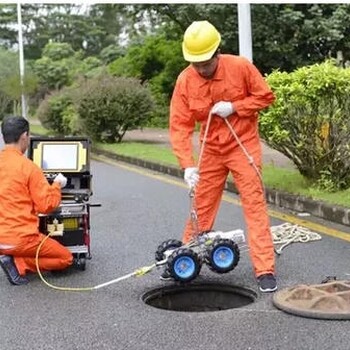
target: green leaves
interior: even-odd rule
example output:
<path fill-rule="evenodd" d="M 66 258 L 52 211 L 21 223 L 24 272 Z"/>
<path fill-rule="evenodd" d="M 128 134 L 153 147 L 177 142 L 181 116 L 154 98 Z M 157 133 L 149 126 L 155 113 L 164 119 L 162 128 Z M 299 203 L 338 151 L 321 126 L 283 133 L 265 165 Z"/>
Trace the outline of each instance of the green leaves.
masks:
<path fill-rule="evenodd" d="M 102 75 L 87 81 L 76 90 L 76 104 L 78 113 L 88 135 L 97 141 L 110 142 L 120 142 L 127 130 L 131 130 L 139 127 L 145 125 L 153 108 L 154 102 L 148 89 L 145 85 L 141 85 L 138 79 L 132 78 L 113 77 L 106 75 Z"/>
<path fill-rule="evenodd" d="M 329 60 L 323 63 L 300 68 L 289 74 L 275 71 L 268 76 L 267 80 L 277 98 L 275 104 L 261 114 L 260 130 L 263 137 L 269 145 L 283 153 L 295 163 L 302 175 L 313 181 L 317 186 L 321 186 L 329 190 L 345 189 L 350 187 L 350 122 L 349 118 L 350 108 L 350 68 L 345 69 L 337 67 L 334 61 Z"/>

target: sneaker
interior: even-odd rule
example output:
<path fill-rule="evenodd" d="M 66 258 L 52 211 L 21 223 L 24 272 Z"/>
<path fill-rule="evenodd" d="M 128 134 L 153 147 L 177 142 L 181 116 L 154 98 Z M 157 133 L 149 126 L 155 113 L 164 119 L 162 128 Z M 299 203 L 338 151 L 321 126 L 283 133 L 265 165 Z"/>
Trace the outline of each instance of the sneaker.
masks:
<path fill-rule="evenodd" d="M 172 281 L 174 280 L 173 277 L 172 277 L 167 269 L 165 269 L 161 275 L 160 278 L 160 280 L 165 281 Z"/>
<path fill-rule="evenodd" d="M 23 285 L 28 283 L 29 281 L 26 277 L 22 277 L 19 273 L 12 256 L 6 255 L 1 255 L 0 258 L 0 265 L 4 271 L 10 283 L 14 285 Z"/>
<path fill-rule="evenodd" d="M 265 293 L 266 292 L 273 292 L 277 290 L 277 286 L 276 279 L 274 275 L 270 273 L 271 274 L 264 274 L 258 277 L 258 282 L 260 291 Z"/>

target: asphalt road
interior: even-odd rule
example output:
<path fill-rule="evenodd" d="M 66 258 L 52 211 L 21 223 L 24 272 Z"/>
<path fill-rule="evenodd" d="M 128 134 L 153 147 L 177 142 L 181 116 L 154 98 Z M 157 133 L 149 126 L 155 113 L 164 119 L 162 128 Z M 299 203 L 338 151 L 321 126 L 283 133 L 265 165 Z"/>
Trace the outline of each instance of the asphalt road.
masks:
<path fill-rule="evenodd" d="M 100 350 L 105 349 L 158 350 L 223 349 L 256 350 L 349 349 L 349 321 L 333 321 L 309 319 L 290 315 L 278 310 L 272 305 L 271 296 L 259 294 L 255 302 L 242 308 L 211 312 L 179 312 L 163 310 L 146 305 L 141 299 L 144 293 L 166 285 L 158 279 L 161 270 L 155 270 L 144 276 L 131 278 L 92 292 L 64 292 L 54 290 L 44 285 L 37 276 L 33 275 L 28 286 L 12 287 L 0 270 L 0 350 L 40 350 Z M 87 262 L 87 269 L 59 277 L 46 274 L 47 280 L 56 285 L 71 287 L 93 286 L 123 276 L 142 266 L 153 263 L 154 253 L 159 243 L 169 238 L 180 238 L 189 207 L 188 195 L 182 181 L 142 169 L 128 166 L 121 163 L 107 164 L 93 160 L 92 167 L 94 194 L 90 201 L 102 203 L 102 208 L 91 208 L 92 260 Z M 318 283 L 327 275 L 348 276 L 349 269 L 350 243 L 324 235 L 320 242 L 290 245 L 277 260 L 278 283 L 280 288 L 303 283 Z M 248 255 L 244 252 L 238 267 L 227 275 L 214 274 L 205 265 L 196 282 L 208 281 L 243 286 L 257 290 Z M 244 227 L 241 206 L 223 200 L 215 227 L 224 231 Z M 281 224 L 279 220 L 271 218 L 271 225 Z M 230 198 L 236 198 L 231 194 L 226 194 Z"/>

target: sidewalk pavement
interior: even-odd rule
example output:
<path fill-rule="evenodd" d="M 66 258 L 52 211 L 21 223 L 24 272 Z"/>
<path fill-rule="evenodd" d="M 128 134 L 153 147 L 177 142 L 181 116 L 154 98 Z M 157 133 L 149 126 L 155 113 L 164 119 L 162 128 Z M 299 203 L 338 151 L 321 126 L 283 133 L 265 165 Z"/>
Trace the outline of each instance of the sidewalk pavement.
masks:
<path fill-rule="evenodd" d="M 123 139 L 123 140 L 136 141 L 145 141 L 153 143 L 161 144 L 165 146 L 170 148 L 169 135 L 167 129 L 161 129 L 145 128 L 141 130 L 135 130 L 127 131 Z M 294 163 L 285 156 L 279 152 L 271 148 L 262 141 L 263 159 L 263 163 L 273 165 L 279 167 L 290 169 L 295 169 Z M 198 132 L 194 133 L 193 142 L 194 148 L 197 152 L 199 151 Z"/>
<path fill-rule="evenodd" d="M 341 225 L 350 226 L 350 208 L 346 208 L 339 206 L 323 202 L 299 195 L 288 193 L 273 189 L 265 188 L 266 198 L 268 203 L 291 211 L 295 213 L 307 213 L 316 217 Z M 183 178 L 183 171 L 177 166 L 167 166 L 158 164 L 153 162 L 111 153 L 92 146 L 92 151 L 96 154 L 103 155 L 115 159 L 133 164 L 170 175 Z M 170 147 L 168 130 L 164 129 L 155 129 L 145 128 L 142 130 L 134 130 L 126 132 L 123 141 L 143 141 L 151 143 L 159 144 L 165 147 Z M 263 160 L 265 164 L 271 164 L 277 167 L 282 167 L 291 169 L 295 169 L 294 165 L 290 160 L 280 153 L 268 147 L 266 144 L 262 143 L 263 151 Z M 238 193 L 233 183 L 228 179 L 225 189 L 232 192 Z M 195 133 L 193 142 L 195 151 L 199 146 L 198 139 L 198 133 Z"/>

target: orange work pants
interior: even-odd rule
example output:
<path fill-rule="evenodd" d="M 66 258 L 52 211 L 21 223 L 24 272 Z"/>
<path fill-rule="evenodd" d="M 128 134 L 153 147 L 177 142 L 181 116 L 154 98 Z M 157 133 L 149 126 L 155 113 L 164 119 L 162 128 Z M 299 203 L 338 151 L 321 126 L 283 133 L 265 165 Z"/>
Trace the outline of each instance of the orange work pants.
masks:
<path fill-rule="evenodd" d="M 14 257 L 15 264 L 21 276 L 24 276 L 28 272 L 35 272 L 37 271 L 35 259 L 38 246 L 46 236 L 40 233 L 24 237 L 20 241 L 20 242 L 10 249 L 0 249 L 0 254 L 10 255 Z M 48 238 L 41 247 L 39 254 L 39 267 L 41 271 L 61 270 L 66 268 L 72 264 L 73 258 L 71 251 L 52 238 Z"/>
<path fill-rule="evenodd" d="M 256 277 L 266 273 L 274 273 L 275 258 L 274 255 L 274 249 L 266 203 L 262 185 L 254 167 L 250 164 L 239 146 L 228 154 L 221 155 L 209 153 L 204 150 L 199 170 L 200 178 L 195 191 L 194 203 L 197 211 L 198 223 L 198 230 L 201 232 L 212 229 L 220 204 L 227 176 L 231 172 L 237 189 L 239 193 L 247 228 L 247 237 L 250 255 Z M 250 147 L 246 147 L 248 152 L 253 158 L 258 169 L 261 170 L 261 146 L 259 142 L 254 142 Z M 194 232 L 194 225 L 190 218 L 187 222 L 182 240 L 185 243 L 192 239 Z"/>

